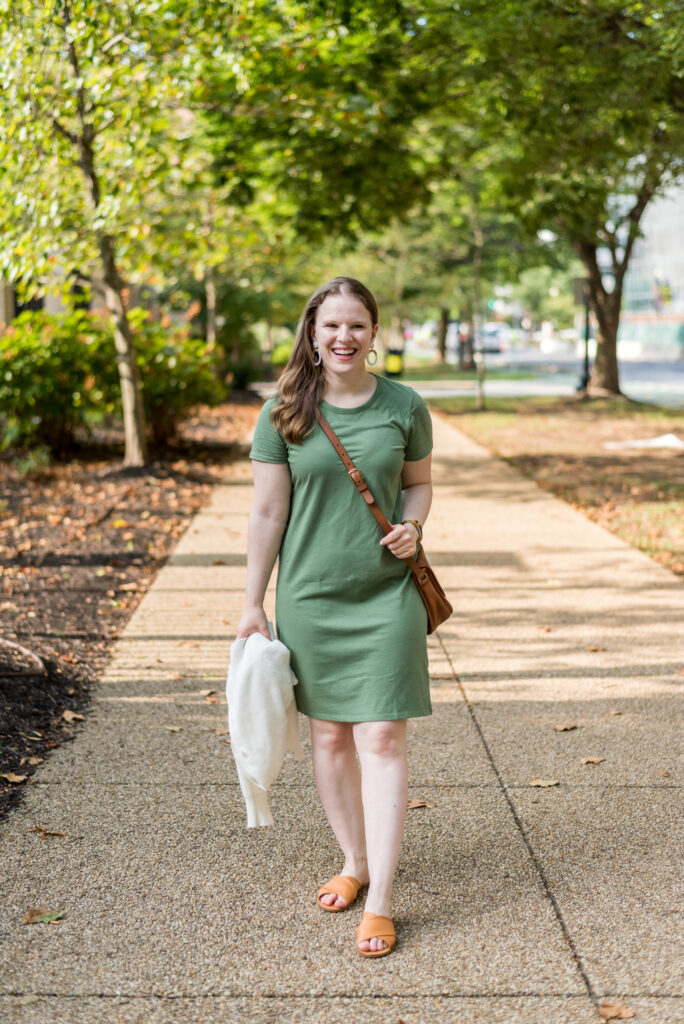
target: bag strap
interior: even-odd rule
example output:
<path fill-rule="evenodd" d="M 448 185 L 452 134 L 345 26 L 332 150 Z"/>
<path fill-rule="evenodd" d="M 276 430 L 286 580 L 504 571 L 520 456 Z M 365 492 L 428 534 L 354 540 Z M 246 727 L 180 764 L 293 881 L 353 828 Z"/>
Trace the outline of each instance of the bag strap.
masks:
<path fill-rule="evenodd" d="M 369 508 L 385 535 L 392 531 L 393 527 L 380 509 L 361 472 L 355 465 L 339 439 L 319 409 L 317 413 L 318 423 L 330 441 L 346 469 L 350 479 L 366 502 Z M 420 542 L 417 547 L 415 558 L 411 556 L 403 559 L 407 564 L 416 578 L 421 583 L 425 583 L 424 574 L 420 571 L 430 566 L 423 552 Z"/>

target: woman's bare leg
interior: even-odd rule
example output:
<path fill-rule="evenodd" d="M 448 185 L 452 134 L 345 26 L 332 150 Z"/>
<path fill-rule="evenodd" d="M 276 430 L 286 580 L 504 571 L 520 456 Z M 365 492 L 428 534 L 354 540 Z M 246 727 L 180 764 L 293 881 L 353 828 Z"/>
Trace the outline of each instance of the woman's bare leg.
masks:
<path fill-rule="evenodd" d="M 357 760 L 352 724 L 310 719 L 314 771 L 318 792 L 326 815 L 344 855 L 344 864 L 339 874 L 349 875 L 364 883 L 368 881 L 368 867 L 364 828 L 364 814 L 361 793 L 361 777 Z M 320 898 L 322 902 L 342 908 L 346 906 L 345 900 L 335 894 L 328 894 Z"/>
<path fill-rule="evenodd" d="M 353 727 L 354 738 L 361 765 L 363 806 L 366 825 L 365 832 L 370 881 L 365 910 L 383 916 L 391 916 L 391 900 L 394 877 L 398 861 L 405 823 L 408 793 L 408 782 L 406 740 L 406 719 L 397 721 L 357 723 Z M 373 951 L 384 948 L 386 944 L 383 940 L 373 938 L 361 944 L 361 949 Z"/>

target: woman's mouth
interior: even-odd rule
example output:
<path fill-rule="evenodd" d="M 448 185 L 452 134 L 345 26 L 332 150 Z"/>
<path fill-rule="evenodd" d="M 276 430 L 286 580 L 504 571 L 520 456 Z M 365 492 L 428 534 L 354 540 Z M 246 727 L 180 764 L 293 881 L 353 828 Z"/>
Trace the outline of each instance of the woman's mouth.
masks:
<path fill-rule="evenodd" d="M 340 360 L 347 361 L 351 360 L 356 353 L 356 349 L 338 348 L 333 348 L 332 351 L 333 355 Z"/>

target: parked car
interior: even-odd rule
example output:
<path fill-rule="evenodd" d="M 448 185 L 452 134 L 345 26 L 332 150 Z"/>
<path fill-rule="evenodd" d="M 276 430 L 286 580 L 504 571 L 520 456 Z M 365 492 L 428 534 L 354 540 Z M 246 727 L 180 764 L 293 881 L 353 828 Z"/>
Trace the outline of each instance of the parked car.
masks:
<path fill-rule="evenodd" d="M 510 347 L 511 337 L 511 327 L 506 323 L 494 321 L 484 323 L 482 331 L 482 348 L 484 352 L 499 353 L 508 351 Z"/>

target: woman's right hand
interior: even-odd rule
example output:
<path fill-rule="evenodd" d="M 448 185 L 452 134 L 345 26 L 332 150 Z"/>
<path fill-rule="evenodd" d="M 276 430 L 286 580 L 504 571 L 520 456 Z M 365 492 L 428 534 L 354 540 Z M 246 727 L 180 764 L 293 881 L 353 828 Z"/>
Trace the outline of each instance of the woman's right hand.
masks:
<path fill-rule="evenodd" d="M 258 632 L 270 640 L 270 635 L 266 615 L 262 606 L 246 606 L 239 622 L 236 635 L 237 639 L 246 637 L 253 633 Z"/>

